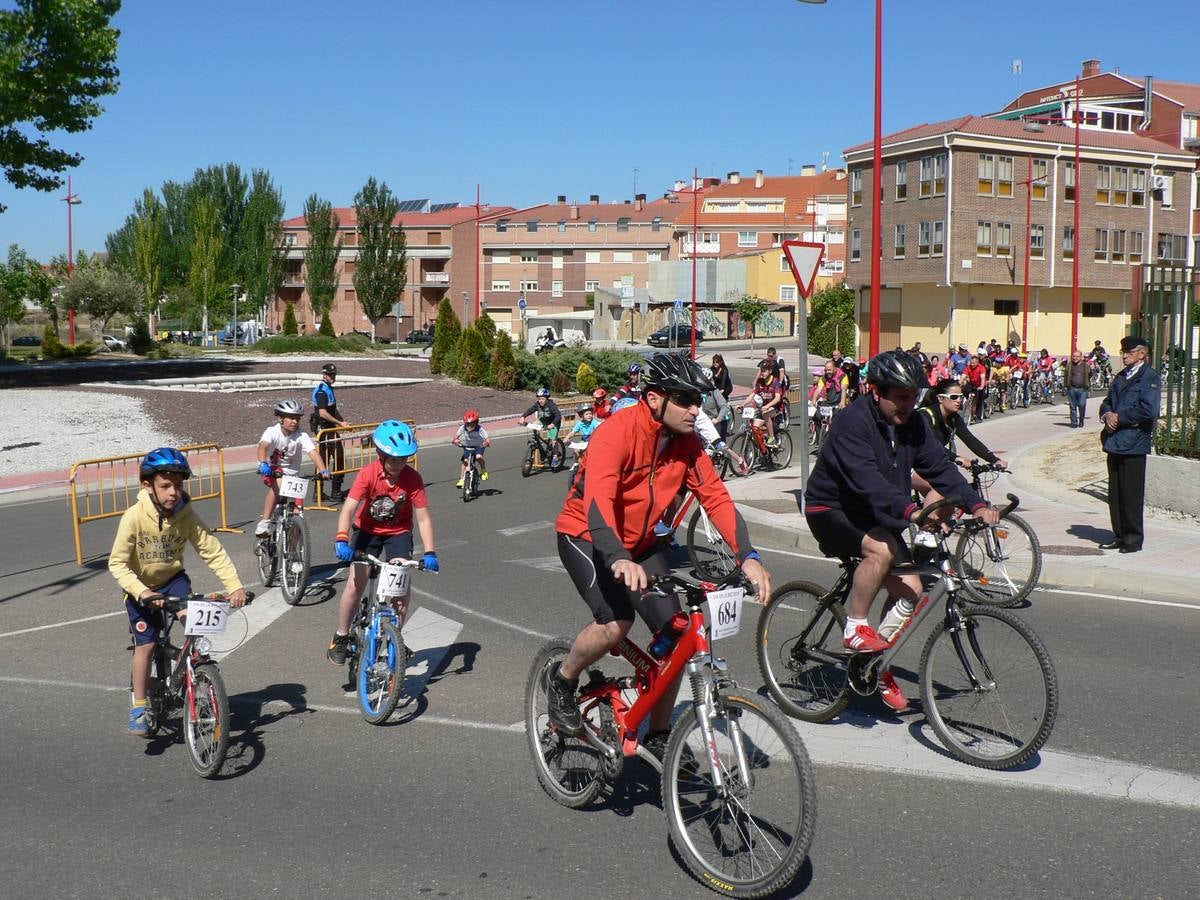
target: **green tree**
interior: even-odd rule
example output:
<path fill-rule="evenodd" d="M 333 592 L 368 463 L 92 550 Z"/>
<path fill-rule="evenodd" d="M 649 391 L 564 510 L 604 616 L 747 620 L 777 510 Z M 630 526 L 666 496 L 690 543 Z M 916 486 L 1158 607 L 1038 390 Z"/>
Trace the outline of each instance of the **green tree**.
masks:
<path fill-rule="evenodd" d="M 371 341 L 375 340 L 376 322 L 400 301 L 407 282 L 406 240 L 397 220 L 400 204 L 385 182 L 379 184 L 372 175 L 354 198 L 357 224 L 359 250 L 353 280 L 358 300 L 371 325 Z"/>
<path fill-rule="evenodd" d="M 242 284 L 253 309 L 259 310 L 278 294 L 284 278 L 286 251 L 281 247 L 282 235 L 282 220 L 285 209 L 282 195 L 266 170 L 254 169 L 251 175 L 250 191 L 247 197 L 240 232 L 237 237 L 237 254 L 235 272 L 238 282 Z"/>
<path fill-rule="evenodd" d="M 490 355 L 494 346 L 497 330 L 495 323 L 484 309 L 474 324 L 484 342 L 484 346 Z"/>
<path fill-rule="evenodd" d="M 753 355 L 756 326 L 767 314 L 769 309 L 767 303 L 761 299 L 750 295 L 744 295 L 732 306 L 739 318 L 749 328 L 751 341 L 750 350 Z"/>
<path fill-rule="evenodd" d="M 110 25 L 121 4 L 118 0 L 16 0 L 14 9 L 0 10 L 0 165 L 6 179 L 18 189 L 29 188 L 47 193 L 64 185 L 61 173 L 83 161 L 83 155 L 53 148 L 47 135 L 57 132 L 76 133 L 86 131 L 103 110 L 97 99 L 117 92 L 119 71 L 116 67 L 119 31 Z"/>
<path fill-rule="evenodd" d="M 854 292 L 843 284 L 823 288 L 812 295 L 810 300 L 811 308 L 808 325 L 808 345 L 810 353 L 826 357 L 831 356 L 834 349 L 841 349 L 846 356 L 857 357 L 857 350 L 855 338 L 855 317 L 856 301 Z"/>
<path fill-rule="evenodd" d="M 46 271 L 39 262 L 31 259 L 27 261 L 28 275 L 26 293 L 27 298 L 35 303 L 48 313 L 53 327 L 58 330 L 60 314 L 59 307 L 59 283 L 52 273 Z"/>
<path fill-rule="evenodd" d="M 430 356 L 430 370 L 432 374 L 454 374 L 445 370 L 447 356 L 454 353 L 457 347 L 461 326 L 448 297 L 444 297 L 439 305 L 435 329 L 435 335 Z"/>
<path fill-rule="evenodd" d="M 155 309 L 161 296 L 164 264 L 163 253 L 165 241 L 164 214 L 163 206 L 152 190 L 146 189 L 143 194 L 140 210 L 134 222 L 134 270 L 142 288 L 140 307 L 142 312 L 147 315 Z"/>
<path fill-rule="evenodd" d="M 490 369 L 491 375 L 491 384 L 501 390 L 511 391 L 516 387 L 517 377 L 517 365 L 510 336 L 504 332 L 497 332 L 495 337 Z"/>
<path fill-rule="evenodd" d="M 0 263 L 0 326 L 3 330 L 4 347 L 8 348 L 11 344 L 11 325 L 21 321 L 25 314 L 24 302 L 28 292 L 29 262 L 27 255 L 16 243 L 9 245 L 7 263 Z"/>
<path fill-rule="evenodd" d="M 595 373 L 591 366 L 585 361 L 579 364 L 576 374 L 576 388 L 578 392 L 585 394 L 591 394 L 598 386 L 597 378 Z"/>
<path fill-rule="evenodd" d="M 294 303 L 288 301 L 285 305 L 285 311 L 282 328 L 284 335 L 298 335 L 298 325 L 294 309 Z"/>
<path fill-rule="evenodd" d="M 218 279 L 218 268 L 222 245 L 222 237 L 218 229 L 217 210 L 209 198 L 202 195 L 192 209 L 191 228 L 189 250 L 188 286 L 195 301 L 203 311 L 203 328 L 207 334 L 209 326 L 209 307 L 219 308 L 219 297 L 222 292 Z"/>
<path fill-rule="evenodd" d="M 457 350 L 459 377 L 465 384 L 486 384 L 490 376 L 490 363 L 488 351 L 478 330 L 472 326 L 463 330 L 460 335 Z"/>
<path fill-rule="evenodd" d="M 62 301 L 64 305 L 86 313 L 101 322 L 101 332 L 106 331 L 111 320 L 118 315 L 133 316 L 140 308 L 145 296 L 144 288 L 133 276 L 121 269 L 99 265 L 91 265 L 76 270 L 72 278 L 63 290 Z"/>
<path fill-rule="evenodd" d="M 304 252 L 306 275 L 306 284 L 314 314 L 321 319 L 320 333 L 334 336 L 332 323 L 329 317 L 337 286 L 337 263 L 343 240 L 339 234 L 340 220 L 330 202 L 324 200 L 314 193 L 307 198 L 304 209 L 305 224 L 308 230 L 308 244 Z"/>

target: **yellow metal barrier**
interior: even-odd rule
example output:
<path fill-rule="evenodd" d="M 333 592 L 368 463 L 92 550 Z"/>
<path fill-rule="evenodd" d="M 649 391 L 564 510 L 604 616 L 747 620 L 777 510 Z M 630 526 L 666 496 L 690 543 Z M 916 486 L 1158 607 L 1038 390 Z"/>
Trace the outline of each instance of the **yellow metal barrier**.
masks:
<path fill-rule="evenodd" d="M 343 465 L 334 469 L 331 459 L 325 458 L 325 462 L 332 475 L 342 476 L 360 471 L 364 466 L 377 458 L 372 439 L 373 433 L 380 423 L 364 424 L 343 426 L 321 429 L 314 438 L 320 450 L 323 441 L 340 441 L 343 446 Z M 319 478 L 316 485 L 316 503 L 306 505 L 306 509 L 316 509 L 330 511 L 336 511 L 339 507 L 325 504 L 325 483 Z M 409 458 L 409 465 L 419 470 L 419 454 Z M 411 427 L 415 430 L 416 424 L 413 420 L 402 420 Z"/>
<path fill-rule="evenodd" d="M 83 564 L 81 526 L 89 522 L 120 516 L 135 503 L 140 489 L 139 466 L 145 454 L 138 454 L 78 461 L 70 469 L 69 486 L 77 564 Z M 216 444 L 202 444 L 178 448 L 187 457 L 192 474 L 185 485 L 192 502 L 216 498 L 220 502 L 221 524 L 216 531 L 230 533 L 241 533 L 241 529 L 228 527 L 227 517 L 223 451 Z"/>

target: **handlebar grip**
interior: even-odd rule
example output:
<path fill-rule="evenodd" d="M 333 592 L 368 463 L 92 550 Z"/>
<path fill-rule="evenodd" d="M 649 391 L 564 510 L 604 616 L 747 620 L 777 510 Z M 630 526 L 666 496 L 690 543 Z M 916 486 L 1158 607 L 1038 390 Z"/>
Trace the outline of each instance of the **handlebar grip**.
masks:
<path fill-rule="evenodd" d="M 919 529 L 923 528 L 926 520 L 934 512 L 947 507 L 959 507 L 962 502 L 962 497 L 957 495 L 951 495 L 921 509 L 916 518 L 912 520 L 912 524 Z"/>

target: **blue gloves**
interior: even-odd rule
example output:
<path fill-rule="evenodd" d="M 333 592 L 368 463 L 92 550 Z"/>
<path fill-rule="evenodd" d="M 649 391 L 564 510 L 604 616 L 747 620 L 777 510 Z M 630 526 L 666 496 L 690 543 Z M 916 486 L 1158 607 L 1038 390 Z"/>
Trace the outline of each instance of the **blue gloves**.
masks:
<path fill-rule="evenodd" d="M 346 562 L 350 562 L 353 560 L 354 552 L 348 541 L 342 540 L 335 541 L 335 554 L 339 561 Z"/>
<path fill-rule="evenodd" d="M 331 477 L 331 473 L 329 469 L 324 469 L 319 472 L 321 478 L 328 481 Z"/>
<path fill-rule="evenodd" d="M 268 462 L 264 461 L 259 464 L 259 474 L 267 478 L 273 474 L 273 466 Z"/>
<path fill-rule="evenodd" d="M 426 571 L 437 573 L 440 569 L 438 558 L 435 552 L 425 552 L 423 559 L 423 566 Z"/>

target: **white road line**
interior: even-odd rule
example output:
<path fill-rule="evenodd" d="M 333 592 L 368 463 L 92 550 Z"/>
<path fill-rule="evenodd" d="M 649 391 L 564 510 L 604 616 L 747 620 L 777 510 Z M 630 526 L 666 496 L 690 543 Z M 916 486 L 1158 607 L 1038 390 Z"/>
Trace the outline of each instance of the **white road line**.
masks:
<path fill-rule="evenodd" d="M 759 552 L 763 552 L 779 554 L 793 557 L 821 562 L 838 564 L 837 560 L 826 557 L 767 547 L 755 547 Z"/>
<path fill-rule="evenodd" d="M 0 638 L 8 637 L 89 622 L 112 617 L 127 615 L 125 610 L 118 611 L 66 621 L 58 622 L 46 625 L 27 628 L 4 633 L 0 633 Z"/>
<path fill-rule="evenodd" d="M 1088 591 L 1071 590 L 1040 586 L 1035 588 L 1035 592 L 1054 593 L 1066 595 L 1112 600 L 1140 604 L 1184 608 L 1200 611 L 1200 604 L 1166 601 L 1118 595 L 1101 594 Z"/>
<path fill-rule="evenodd" d="M 102 685 L 91 682 L 78 682 L 10 676 L 0 676 L 0 683 L 25 684 L 25 685 L 55 687 L 113 692 L 120 692 L 128 694 L 130 689 L 128 685 L 120 687 L 108 685 Z"/>
<path fill-rule="evenodd" d="M 444 599 L 413 586 L 412 593 L 422 597 L 445 605 L 460 612 L 465 613 L 526 635 L 545 639 L 549 639 L 556 636 L 543 633 L 494 617 L 479 612 L 475 610 Z"/>
<path fill-rule="evenodd" d="M 213 650 L 210 656 L 219 661 L 227 657 L 241 648 L 291 607 L 286 603 L 279 588 L 274 588 L 257 595 L 251 603 L 241 609 L 245 616 L 247 631 L 244 637 L 234 646 L 227 650 Z M 214 644 L 220 644 L 220 635 L 213 639 Z"/>
<path fill-rule="evenodd" d="M 559 556 L 553 556 L 506 560 L 505 562 L 526 566 L 543 571 L 558 573 L 564 573 L 565 569 Z"/>
<path fill-rule="evenodd" d="M 481 730 L 504 732 L 524 732 L 524 722 L 515 725 L 458 719 L 426 715 L 421 715 L 411 720 L 411 724 L 446 725 Z M 360 716 L 360 711 L 356 708 L 315 704 L 306 704 L 302 709 Z M 282 701 L 268 701 L 263 708 L 277 703 L 292 708 L 290 703 Z M 398 711 L 395 715 L 402 717 L 402 711 Z"/>
<path fill-rule="evenodd" d="M 440 615 L 424 607 L 420 607 L 413 612 L 403 627 L 403 640 L 410 652 L 410 660 L 406 672 L 405 690 L 408 698 L 416 698 L 422 695 L 433 672 L 437 670 L 463 628 L 463 624 Z M 345 692 L 346 697 L 356 697 L 356 690 Z"/>
<path fill-rule="evenodd" d="M 552 523 L 545 520 L 502 529 L 497 529 L 498 533 L 504 536 L 512 536 L 524 533 L 551 527 Z"/>

